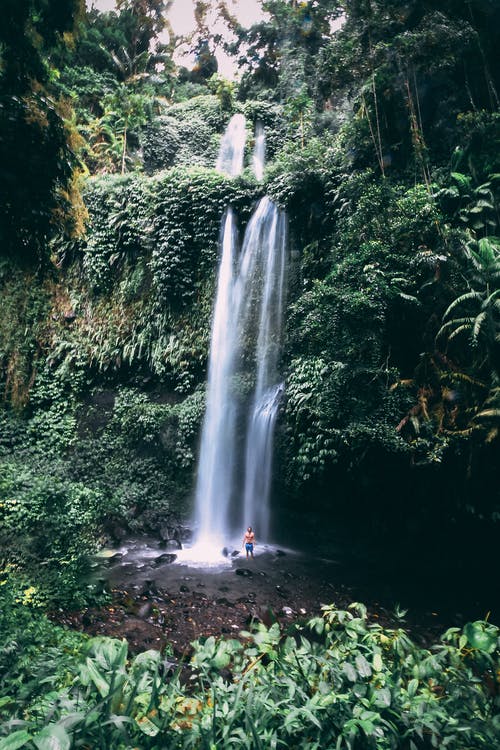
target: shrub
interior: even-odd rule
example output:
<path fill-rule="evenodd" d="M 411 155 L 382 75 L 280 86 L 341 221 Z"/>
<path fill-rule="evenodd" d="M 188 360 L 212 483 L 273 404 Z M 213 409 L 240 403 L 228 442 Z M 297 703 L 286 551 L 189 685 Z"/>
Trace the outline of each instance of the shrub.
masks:
<path fill-rule="evenodd" d="M 144 168 L 148 174 L 171 167 L 174 163 L 177 154 L 181 145 L 181 140 L 176 120 L 170 116 L 163 116 L 158 118 L 146 127 L 141 134 L 141 144 L 143 151 Z"/>
<path fill-rule="evenodd" d="M 28 589 L 33 588 L 31 595 L 39 597 L 41 602 L 72 604 L 82 598 L 82 575 L 86 568 L 86 556 L 97 548 L 98 526 L 103 514 L 103 499 L 100 493 L 76 482 L 64 481 L 51 475 L 36 474 L 32 468 L 13 459 L 2 462 L 2 478 L 0 482 L 0 537 L 4 560 L 26 580 Z"/>
<path fill-rule="evenodd" d="M 71 683 L 77 670 L 87 638 L 83 634 L 66 630 L 53 624 L 41 613 L 34 586 L 29 586 L 9 565 L 0 570 L 0 717 L 3 722 L 17 712 L 21 714 L 27 705 L 33 705 L 41 697 L 46 704 L 48 695 Z"/>

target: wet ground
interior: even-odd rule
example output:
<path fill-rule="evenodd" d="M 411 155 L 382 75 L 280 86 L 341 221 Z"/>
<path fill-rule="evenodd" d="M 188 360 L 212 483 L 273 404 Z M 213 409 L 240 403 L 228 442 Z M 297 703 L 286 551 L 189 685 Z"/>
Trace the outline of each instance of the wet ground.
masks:
<path fill-rule="evenodd" d="M 419 589 L 414 583 L 398 590 L 397 582 L 381 566 L 340 556 L 316 557 L 273 546 L 260 547 L 255 559 L 247 559 L 238 549 L 225 549 L 226 557 L 220 556 L 209 564 L 194 562 L 188 551 L 166 548 L 158 541 L 143 538 L 125 540 L 118 549 L 103 550 L 94 562 L 95 569 L 94 580 L 110 594 L 110 602 L 104 606 L 57 616 L 58 620 L 93 635 L 102 634 L 129 640 L 131 651 L 170 646 L 177 657 L 189 654 L 191 641 L 201 637 L 235 635 L 257 621 L 272 624 L 276 620 L 284 625 L 299 620 L 305 621 L 321 612 L 321 605 L 334 603 L 338 608 L 346 608 L 354 601 L 362 601 L 368 606 L 371 619 L 386 625 L 398 624 L 392 613 L 397 603 L 410 608 L 404 625 L 416 639 L 424 643 L 434 640 L 448 627 L 484 616 L 481 605 L 461 611 L 444 594 L 444 588 L 437 592 L 423 580 Z"/>

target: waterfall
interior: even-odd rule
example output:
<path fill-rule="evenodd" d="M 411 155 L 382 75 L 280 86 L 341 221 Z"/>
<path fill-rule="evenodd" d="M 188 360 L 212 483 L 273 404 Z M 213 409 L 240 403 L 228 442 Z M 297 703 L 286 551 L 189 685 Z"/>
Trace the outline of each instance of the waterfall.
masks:
<path fill-rule="evenodd" d="M 251 525 L 258 531 L 260 539 L 269 539 L 270 513 L 269 501 L 272 471 L 273 435 L 279 404 L 284 388 L 284 384 L 280 383 L 269 388 L 259 397 L 255 398 L 248 426 L 246 446 L 246 471 L 244 493 L 244 528 Z"/>
<path fill-rule="evenodd" d="M 265 132 L 262 123 L 258 122 L 255 131 L 255 143 L 252 160 L 254 173 L 258 181 L 262 181 L 263 177 L 265 160 Z"/>
<path fill-rule="evenodd" d="M 238 176 L 242 172 L 243 168 L 244 153 L 246 136 L 245 119 L 242 114 L 235 114 L 231 119 L 223 136 L 221 141 L 219 153 L 216 165 L 216 169 L 220 172 L 232 177 Z"/>
<path fill-rule="evenodd" d="M 205 415 L 202 432 L 195 503 L 197 532 L 203 544 L 222 542 L 228 533 L 227 518 L 233 488 L 236 426 L 236 405 L 231 388 L 231 377 L 234 373 L 237 350 L 236 329 L 232 315 L 233 277 L 237 240 L 233 211 L 229 208 L 223 221 L 220 242 L 222 249 L 212 327 Z"/>
<path fill-rule="evenodd" d="M 277 366 L 281 347 L 281 337 L 286 259 L 287 224 L 285 214 L 277 209 L 267 197 L 262 202 L 269 224 L 265 225 L 260 249 L 263 267 L 263 287 L 260 299 L 260 308 L 256 355 L 257 378 L 247 426 L 245 462 L 244 509 L 244 526 L 252 525 L 257 529 L 261 539 L 268 539 L 270 518 L 269 507 L 273 448 L 272 441 L 280 398 L 285 384 L 275 381 L 279 379 Z"/>
<path fill-rule="evenodd" d="M 267 196 L 259 201 L 248 224 L 239 256 L 236 223 L 233 212 L 229 207 L 222 221 L 220 241 L 221 254 L 212 324 L 207 391 L 207 402 L 201 440 L 195 500 L 195 519 L 199 552 L 205 560 L 219 554 L 222 547 L 243 531 L 243 523 L 254 526 L 259 541 L 267 540 L 269 530 L 269 496 L 271 481 L 273 433 L 283 384 L 279 382 L 278 372 L 286 269 L 286 217 Z M 245 123 L 238 114 L 231 120 L 221 145 L 217 168 L 231 176 L 239 174 L 243 167 Z M 242 378 L 254 382 L 253 393 L 245 399 L 238 391 L 237 384 Z M 254 164 L 264 159 L 262 149 Z M 263 148 L 263 133 L 257 147 Z M 244 443 L 238 438 L 244 436 Z"/>

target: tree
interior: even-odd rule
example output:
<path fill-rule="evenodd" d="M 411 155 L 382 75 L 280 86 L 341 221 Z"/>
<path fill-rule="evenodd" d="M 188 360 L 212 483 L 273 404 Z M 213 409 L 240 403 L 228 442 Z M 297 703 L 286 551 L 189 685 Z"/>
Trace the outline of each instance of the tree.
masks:
<path fill-rule="evenodd" d="M 351 144 L 356 153 L 356 166 L 363 166 L 373 162 L 374 151 L 382 173 L 388 166 L 405 168 L 410 154 L 424 180 L 430 183 L 429 162 L 434 157 L 446 161 L 449 157 L 449 143 L 455 131 L 456 118 L 461 112 L 498 109 L 499 72 L 492 46 L 498 49 L 500 10 L 491 3 L 474 0 L 469 3 L 459 0 L 396 0 L 390 3 L 364 0 L 346 0 L 342 3 L 346 16 L 345 24 L 322 49 L 317 60 L 316 102 L 329 101 L 333 107 L 341 91 L 350 95 L 359 114 L 358 135 L 366 123 L 372 148 L 360 149 L 360 142 Z"/>
<path fill-rule="evenodd" d="M 63 46 L 57 50 L 53 60 L 63 71 L 66 67 L 90 67 L 100 73 L 110 72 L 120 81 L 124 81 L 140 73 L 170 74 L 173 69 L 172 55 L 174 38 L 169 45 L 159 41 L 159 34 L 169 27 L 167 15 L 173 0 L 117 0 L 117 12 L 100 12 L 94 8 L 79 20 L 78 33 L 73 49 L 69 50 Z"/>
<path fill-rule="evenodd" d="M 117 11 L 101 13 L 92 8 L 79 22 L 78 35 L 71 50 L 60 44 L 53 57 L 60 69 L 57 85 L 63 95 L 72 99 L 76 110 L 76 126 L 86 142 L 81 155 L 89 171 L 106 172 L 125 171 L 131 160 L 131 151 L 138 143 L 138 130 L 145 124 L 147 117 L 159 109 L 159 99 L 172 91 L 174 64 L 172 58 L 175 36 L 168 45 L 160 42 L 158 35 L 168 27 L 167 13 L 172 0 L 118 0 Z"/>
<path fill-rule="evenodd" d="M 193 83 L 203 83 L 209 80 L 212 76 L 216 74 L 218 70 L 218 65 L 217 60 L 211 47 L 208 39 L 200 39 L 197 43 L 193 51 L 195 52 L 195 63 L 189 77 Z"/>
<path fill-rule="evenodd" d="M 124 174 L 131 159 L 131 144 L 137 143 L 138 132 L 147 122 L 148 100 L 139 93 L 134 93 L 126 84 L 121 84 L 114 92 L 105 96 L 102 102 L 102 115 L 81 126 L 81 130 L 86 140 L 85 160 L 90 170 L 95 173 L 119 173 Z"/>
<path fill-rule="evenodd" d="M 297 95 L 305 85 L 308 95 L 313 91 L 314 61 L 316 56 L 329 37 L 331 22 L 341 14 L 340 0 L 310 0 L 306 2 L 297 2 L 297 0 L 266 0 L 262 5 L 264 11 L 269 15 L 269 19 L 255 24 L 249 29 L 245 29 L 238 25 L 223 6 L 221 14 L 236 36 L 236 42 L 226 44 L 227 51 L 238 58 L 238 64 L 244 71 L 242 86 L 242 96 L 253 88 L 266 87 L 277 87 L 277 94 L 282 102 Z"/>
<path fill-rule="evenodd" d="M 162 44 L 158 38 L 167 26 L 167 14 L 174 0 L 117 0 L 120 24 L 128 43 L 119 50 L 113 50 L 115 54 L 125 51 L 124 59 L 130 64 L 125 68 L 124 74 L 129 78 L 141 72 L 157 70 L 160 65 L 165 72 L 172 72 L 171 49 L 168 55 L 168 46 Z"/>
<path fill-rule="evenodd" d="M 123 85 L 108 101 L 111 109 L 107 119 L 113 119 L 113 130 L 118 134 L 122 144 L 121 149 L 120 168 L 121 174 L 124 174 L 126 167 L 127 152 L 130 135 L 147 122 L 144 99 L 139 94 L 135 94 L 129 91 L 127 87 Z"/>
<path fill-rule="evenodd" d="M 68 217 L 67 191 L 76 165 L 75 155 L 70 143 L 70 132 L 65 125 L 63 108 L 52 93 L 51 84 L 52 71 L 48 57 L 51 49 L 62 40 L 62 35 L 72 30 L 76 19 L 83 11 L 83 0 L 6 0 L 3 5 L 0 35 L 0 252 L 29 263 L 46 261 L 48 257 L 48 241 L 57 227 L 57 216 Z"/>

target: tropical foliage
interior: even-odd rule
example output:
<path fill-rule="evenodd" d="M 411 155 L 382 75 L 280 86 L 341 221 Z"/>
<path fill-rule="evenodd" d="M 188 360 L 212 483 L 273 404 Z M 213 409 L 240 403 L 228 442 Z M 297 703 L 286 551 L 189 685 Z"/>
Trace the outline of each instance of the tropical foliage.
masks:
<path fill-rule="evenodd" d="M 42 611 L 81 604 L 101 595 L 84 579 L 90 552 L 128 532 L 152 533 L 167 519 L 188 517 L 204 393 L 220 219 L 228 203 L 236 207 L 243 231 L 255 201 L 265 192 L 288 212 L 290 245 L 286 342 L 281 364 L 287 391 L 278 419 L 275 487 L 286 510 L 318 512 L 330 524 L 340 518 L 358 531 L 376 528 L 381 540 L 421 547 L 423 538 L 444 557 L 480 553 L 482 579 L 500 520 L 497 472 L 500 420 L 500 68 L 500 9 L 492 0 L 367 1 L 363 0 L 265 0 L 262 21 L 243 29 L 228 2 L 196 3 L 196 28 L 190 38 L 177 38 L 169 25 L 170 1 L 119 0 L 113 12 L 88 11 L 78 0 L 5 0 L 0 28 L 0 394 L 0 597 L 1 749 L 61 747 L 253 747 L 494 748 L 498 742 L 498 630 L 482 620 L 449 632 L 431 650 L 415 644 L 401 628 L 385 629 L 370 622 L 362 607 L 347 613 L 328 608 L 324 617 L 286 632 L 262 626 L 238 639 L 196 643 L 187 689 L 182 670 L 156 651 L 129 658 L 126 642 L 87 639 L 54 628 Z M 248 163 L 242 177 L 231 181 L 213 170 L 222 132 L 234 112 L 246 115 L 249 153 L 256 122 L 264 124 L 268 151 L 264 181 L 257 184 Z M 217 72 L 218 49 L 232 55 L 240 79 L 226 82 Z M 191 68 L 178 66 L 176 51 L 182 43 L 195 55 Z M 210 31 L 217 16 L 232 37 Z"/>
<path fill-rule="evenodd" d="M 289 386 L 280 432 L 279 446 L 286 468 L 279 480 L 286 494 L 299 500 L 305 490 L 330 502 L 327 490 L 333 473 L 342 491 L 351 492 L 358 469 L 379 485 L 388 460 L 397 485 L 400 472 L 440 464 L 443 485 L 455 476 L 455 461 L 464 459 L 468 479 L 456 495 L 455 509 L 485 511 L 476 488 L 491 481 L 490 469 L 475 475 L 470 466 L 482 463 L 498 439 L 498 373 L 499 131 L 494 9 L 480 5 L 467 15 L 461 4 L 399 5 L 267 2 L 265 21 L 243 30 L 223 2 L 218 10 L 236 38 L 227 49 L 237 55 L 243 75 L 239 85 L 176 69 L 172 56 L 177 41 L 171 32 L 168 46 L 157 38 L 168 26 L 167 6 L 158 2 L 122 2 L 113 13 L 62 14 L 55 35 L 33 6 L 22 29 L 26 38 L 25 75 L 10 69 L 12 42 L 5 38 L 2 81 L 25 87 L 34 49 L 39 60 L 39 80 L 54 101 L 66 101 L 66 125 L 59 130 L 61 149 L 72 149 L 94 175 L 82 187 L 84 206 L 68 186 L 53 191 L 44 229 L 26 221 L 33 252 L 58 264 L 39 282 L 9 260 L 2 271 L 4 310 L 1 325 L 2 380 L 7 402 L 6 425 L 15 423 L 9 409 L 26 409 L 32 438 L 44 442 L 41 424 L 52 425 L 48 442 L 63 448 L 63 459 L 81 447 L 75 437 L 84 418 L 86 389 L 142 388 L 146 401 L 165 390 L 171 400 L 198 398 L 204 377 L 220 215 L 230 201 L 245 223 L 253 201 L 265 190 L 288 211 L 294 264 L 290 279 L 287 349 L 283 358 Z M 266 128 L 269 162 L 262 188 L 247 171 L 242 180 L 231 182 L 211 171 L 221 133 L 234 110 L 247 116 L 250 143 L 253 124 L 260 120 Z M 199 7 L 193 46 L 213 50 L 221 40 L 209 37 L 208 7 Z M 10 214 L 18 232 L 3 246 L 25 258 L 23 221 Z M 418 514 L 431 500 L 423 472 Z M 63 232 L 53 220 L 55 200 L 58 218 L 75 217 Z M 397 495 L 384 481 L 386 499 L 392 507 Z M 487 501 L 487 515 L 496 515 L 496 505 Z"/>
<path fill-rule="evenodd" d="M 483 621 L 469 622 L 462 631 L 451 627 L 431 649 L 416 646 L 402 627 L 384 628 L 369 621 L 364 606 L 355 603 L 348 612 L 325 606 L 323 616 L 281 633 L 278 624 L 243 633 L 245 640 L 216 640 L 212 637 L 194 644 L 189 688 L 182 686 L 181 671 L 169 657 L 151 649 L 129 659 L 126 642 L 98 637 L 79 645 L 75 655 L 59 662 L 57 675 L 51 672 L 49 657 L 45 657 L 46 682 L 51 686 L 50 692 L 41 692 L 32 680 L 20 691 L 12 676 L 17 672 L 21 677 L 27 667 L 12 668 L 7 681 L 10 692 L 3 700 L 2 712 L 8 707 L 23 718 L 4 721 L 0 749 L 10 748 L 133 747 L 150 748 L 232 747 L 259 748 L 272 746 L 316 748 L 429 748 L 438 747 L 491 748 L 497 742 L 500 730 L 493 689 L 498 662 L 499 629 Z M 57 631 L 51 634 L 59 649 L 68 644 L 68 637 Z M 74 680 L 67 682 L 67 669 L 77 670 Z M 36 668 L 41 671 L 40 656 L 35 656 Z"/>

